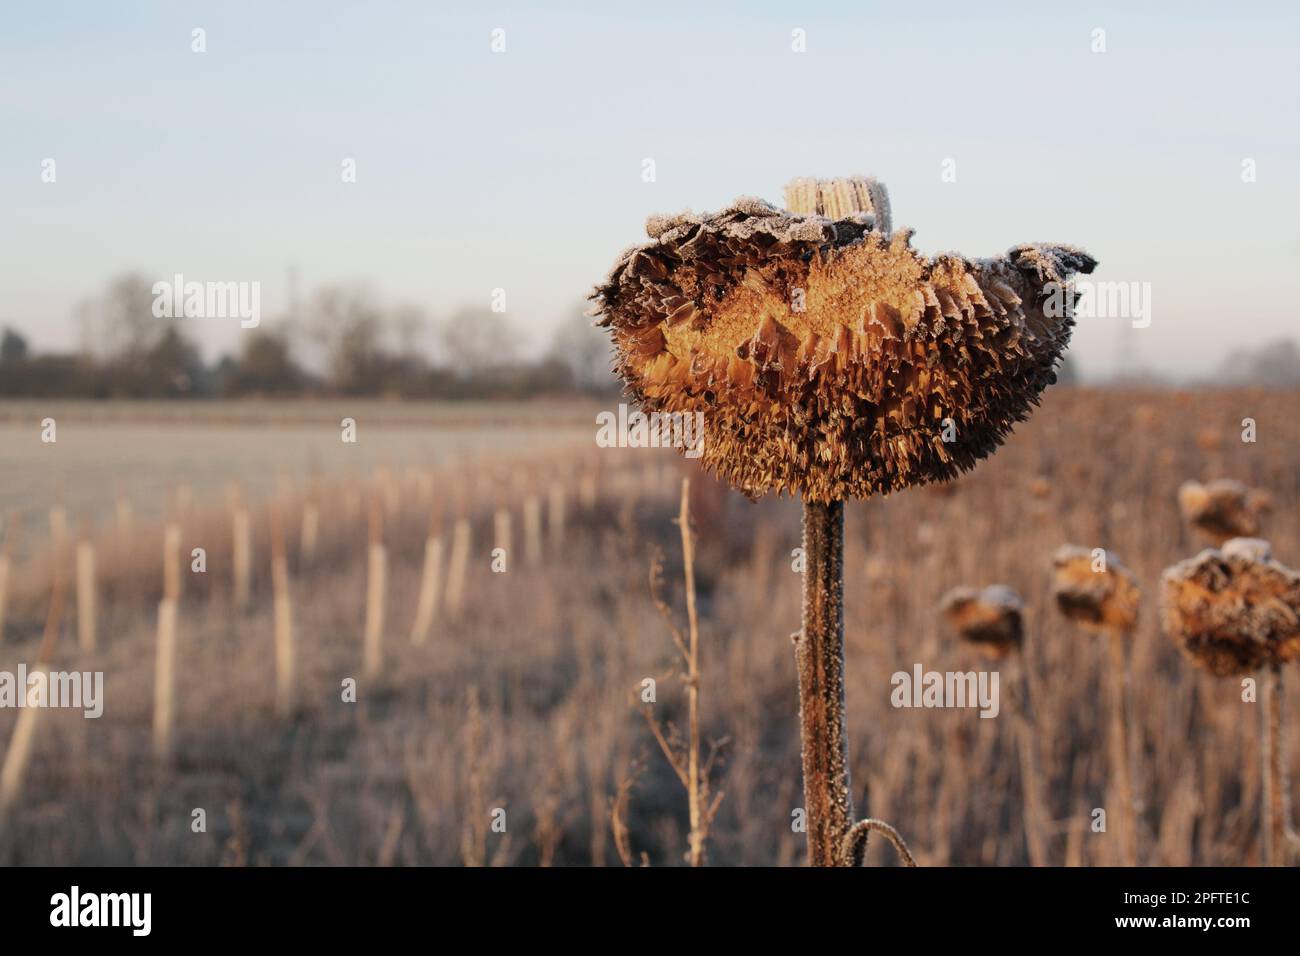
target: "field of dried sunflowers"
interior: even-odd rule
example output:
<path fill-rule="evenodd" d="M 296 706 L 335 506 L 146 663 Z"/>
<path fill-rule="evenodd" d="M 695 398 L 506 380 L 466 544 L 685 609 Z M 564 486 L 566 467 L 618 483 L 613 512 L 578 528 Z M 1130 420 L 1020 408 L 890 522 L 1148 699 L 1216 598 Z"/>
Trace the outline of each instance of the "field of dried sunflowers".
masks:
<path fill-rule="evenodd" d="M 96 650 L 79 648 L 72 560 L 15 559 L 0 655 L 0 671 L 35 661 L 47 637 L 51 667 L 106 672 L 104 717 L 45 711 L 30 738 L 30 754 L 0 829 L 0 863 L 682 864 L 690 846 L 691 806 L 654 733 L 678 753 L 690 734 L 681 659 L 662 609 L 686 632 L 677 479 L 690 476 L 701 746 L 715 808 L 701 857 L 711 865 L 801 863 L 806 839 L 795 829 L 802 793 L 791 633 L 800 622 L 799 511 L 789 499 L 748 502 L 669 453 L 586 449 L 540 456 L 525 482 L 449 467 L 417 480 L 320 487 L 315 557 L 305 560 L 299 527 L 309 498 L 306 481 L 277 500 L 297 653 L 290 713 L 278 714 L 270 501 L 249 502 L 253 567 L 247 608 L 233 605 L 229 512 L 218 502 L 196 501 L 183 524 L 180 554 L 198 540 L 212 541 L 207 576 L 185 575 L 177 601 L 174 725 L 167 755 L 158 756 L 154 731 L 158 600 L 164 596 L 163 531 L 140 523 L 131 546 L 100 546 Z M 1283 565 L 1300 565 L 1300 429 L 1294 393 L 1055 390 L 999 453 L 954 483 L 848 504 L 845 549 L 849 752 L 858 811 L 896 826 L 920 865 L 1046 864 L 1252 864 L 1264 861 L 1264 701 L 1244 702 L 1241 680 L 1197 668 L 1161 627 L 1161 574 L 1209 543 L 1179 512 L 1197 492 L 1183 483 L 1233 479 L 1272 500 L 1257 528 Z M 1009 695 L 995 720 L 968 709 L 897 709 L 890 704 L 895 671 L 1009 668 L 952 634 L 940 606 L 953 587 L 1009 586 L 1024 605 L 1017 657 L 1033 707 L 1027 734 Z M 1059 557 L 1063 545 L 1106 549 L 1137 584 L 1136 620 L 1112 635 L 1061 613 Z M 459 613 L 440 603 L 425 643 L 411 642 L 430 527 L 450 547 L 457 520 L 468 521 L 472 541 Z M 375 674 L 364 675 L 369 539 L 387 547 L 382 653 Z M 1110 704 L 1118 646 L 1126 691 L 1119 751 Z M 509 570 L 493 574 L 490 552 L 504 531 L 511 537 Z M 66 608 L 50 625 L 56 566 L 65 568 Z M 19 712 L 0 709 L 0 747 L 12 748 Z M 1293 739 L 1278 757 L 1286 780 L 1300 772 Z M 872 838 L 867 863 L 897 863 L 885 841 Z M 655 561 L 662 561 L 661 610 L 649 583 Z M 562 512 L 552 524 L 550 487 L 561 487 Z M 1034 826 L 1027 827 L 1026 794 L 1038 794 Z M 345 679 L 358 681 L 356 703 L 342 700 Z M 1107 831 L 1094 831 L 1097 808 L 1107 810 Z M 1281 670 L 1295 700 L 1294 666 Z M 1257 441 L 1241 440 L 1249 417 Z"/>

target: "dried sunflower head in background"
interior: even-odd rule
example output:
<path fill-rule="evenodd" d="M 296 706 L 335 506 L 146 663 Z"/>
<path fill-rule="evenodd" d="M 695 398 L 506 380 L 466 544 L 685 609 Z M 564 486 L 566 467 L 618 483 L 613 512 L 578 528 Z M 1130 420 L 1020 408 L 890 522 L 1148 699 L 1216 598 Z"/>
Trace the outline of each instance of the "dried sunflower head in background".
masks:
<path fill-rule="evenodd" d="M 1136 576 L 1110 551 L 1104 552 L 1103 570 L 1095 570 L 1097 560 L 1092 551 L 1078 546 L 1068 545 L 1059 549 L 1053 557 L 1054 574 L 1053 593 L 1059 609 L 1069 619 L 1092 631 L 1112 634 L 1130 632 L 1136 623 L 1140 602 L 1140 590 Z"/>
<path fill-rule="evenodd" d="M 994 585 L 980 591 L 967 587 L 955 588 L 946 593 L 940 601 L 940 610 L 947 624 L 958 637 L 974 645 L 990 657 L 997 659 L 1019 650 L 1023 641 L 1023 603 L 1014 590 L 1003 585 Z"/>
<path fill-rule="evenodd" d="M 1178 489 L 1178 504 L 1184 520 L 1206 538 L 1217 546 L 1234 537 L 1250 537 L 1259 533 L 1261 525 L 1260 518 L 1272 507 L 1268 494 L 1250 489 L 1236 480 L 1220 479 L 1203 485 L 1195 481 L 1184 482 Z"/>
<path fill-rule="evenodd" d="M 1269 543 L 1256 539 L 1237 538 L 1228 541 L 1221 549 L 1208 549 L 1166 570 L 1163 576 L 1162 613 L 1164 630 L 1196 664 L 1219 676 L 1236 675 L 1287 662 L 1300 656 L 1300 575 L 1272 559 Z"/>
<path fill-rule="evenodd" d="M 955 255 L 921 256 L 910 247 L 911 230 L 888 234 L 888 201 L 880 184 L 861 178 L 835 182 L 844 189 L 825 189 L 817 181 L 797 180 L 786 191 L 793 204 L 829 213 L 799 215 L 747 197 L 714 214 L 650 218 L 646 228 L 651 241 L 627 250 L 592 295 L 599 324 L 612 330 L 619 374 L 644 411 L 705 413 L 703 462 L 750 498 L 775 490 L 822 502 L 877 494 L 954 476 L 993 451 L 1051 383 L 1072 329 L 1070 276 L 1093 271 L 1095 259 L 1068 246 L 1018 246 L 999 259 L 969 260 Z"/>

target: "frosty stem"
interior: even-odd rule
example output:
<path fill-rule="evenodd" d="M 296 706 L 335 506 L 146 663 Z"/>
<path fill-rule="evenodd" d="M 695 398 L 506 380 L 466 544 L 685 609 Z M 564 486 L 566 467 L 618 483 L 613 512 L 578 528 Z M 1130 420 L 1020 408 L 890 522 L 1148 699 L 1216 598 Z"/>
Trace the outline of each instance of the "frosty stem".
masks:
<path fill-rule="evenodd" d="M 825 504 L 805 501 L 803 515 L 803 543 L 804 557 L 802 629 L 794 636 L 800 700 L 801 742 L 809 864 L 815 866 L 835 866 L 839 861 L 839 848 L 854 819 L 848 764 L 845 716 L 843 628 L 843 545 L 844 505 L 841 500 Z"/>

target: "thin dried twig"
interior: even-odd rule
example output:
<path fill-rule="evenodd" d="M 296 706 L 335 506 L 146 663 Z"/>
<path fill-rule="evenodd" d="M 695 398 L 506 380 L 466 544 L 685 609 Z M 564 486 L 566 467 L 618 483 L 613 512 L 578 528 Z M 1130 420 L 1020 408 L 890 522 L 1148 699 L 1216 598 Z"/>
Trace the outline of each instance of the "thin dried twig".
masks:
<path fill-rule="evenodd" d="M 624 867 L 635 866 L 630 839 L 630 829 L 627 824 L 631 795 L 638 783 L 644 768 L 643 758 L 639 757 L 632 761 L 627 772 L 618 785 L 617 790 L 611 803 L 610 821 L 617 853 Z"/>
<path fill-rule="evenodd" d="M 663 578 L 662 574 L 663 568 L 662 553 L 655 549 L 652 555 L 649 578 L 650 595 L 653 603 L 670 630 L 675 646 L 684 659 L 689 657 L 689 651 L 683 635 L 675 621 L 671 610 L 662 597 Z"/>
<path fill-rule="evenodd" d="M 651 598 L 668 626 L 685 671 L 679 676 L 687 691 L 687 740 L 684 745 L 671 723 L 665 727 L 658 721 L 649 705 L 643 706 L 642 713 L 657 743 L 687 793 L 689 825 L 687 860 L 692 866 L 702 866 L 706 858 L 706 845 L 711 826 L 723 798 L 723 792 L 713 792 L 711 774 L 719 752 L 727 740 L 711 742 L 708 757 L 702 763 L 699 709 L 700 681 L 699 654 L 699 634 L 694 572 L 694 541 L 690 526 L 689 479 L 683 479 L 680 508 L 677 520 L 681 534 L 688 625 L 685 634 L 675 621 L 671 610 L 662 597 L 662 557 L 657 553 L 652 556 L 649 582 Z"/>

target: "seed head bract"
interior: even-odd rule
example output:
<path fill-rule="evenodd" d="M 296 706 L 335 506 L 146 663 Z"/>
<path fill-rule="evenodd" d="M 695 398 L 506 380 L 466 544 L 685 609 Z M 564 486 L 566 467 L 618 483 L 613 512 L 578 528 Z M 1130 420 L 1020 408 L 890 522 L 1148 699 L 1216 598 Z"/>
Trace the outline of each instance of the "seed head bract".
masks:
<path fill-rule="evenodd" d="M 651 217 L 646 228 L 651 241 L 626 251 L 592 295 L 600 325 L 612 329 L 618 374 L 643 410 L 705 413 L 704 464 L 751 498 L 775 490 L 822 502 L 878 494 L 957 475 L 993 451 L 1051 383 L 1072 328 L 1070 276 L 1093 271 L 1095 260 L 1077 248 L 1022 244 L 998 259 L 972 260 L 953 255 L 924 258 L 910 247 L 911 231 L 881 232 L 875 214 L 797 215 L 757 199 L 743 198 L 715 214 Z M 854 180 L 868 194 L 875 181 Z"/>

